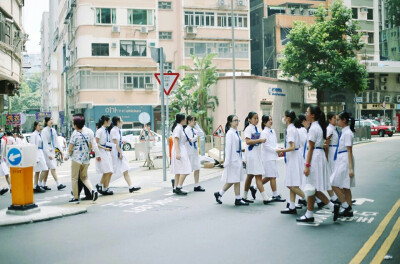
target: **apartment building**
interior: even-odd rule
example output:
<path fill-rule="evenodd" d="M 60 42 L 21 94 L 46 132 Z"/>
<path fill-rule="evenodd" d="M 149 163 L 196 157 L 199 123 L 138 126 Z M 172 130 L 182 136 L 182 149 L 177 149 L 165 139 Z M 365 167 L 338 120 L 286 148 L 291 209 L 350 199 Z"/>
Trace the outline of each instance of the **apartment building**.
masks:
<path fill-rule="evenodd" d="M 378 4 L 379 6 L 379 15 L 380 19 L 379 21 L 380 41 L 380 45 L 381 59 L 383 60 L 396 61 L 400 61 L 400 25 L 396 25 L 391 22 L 388 18 L 387 12 L 388 14 L 387 0 L 379 0 Z"/>
<path fill-rule="evenodd" d="M 57 84 L 49 91 L 58 90 L 57 112 L 65 113 L 66 131 L 71 129 L 68 121 L 73 113 L 83 113 L 88 121 L 88 126 L 94 129 L 95 124 L 102 115 L 121 115 L 127 127 L 139 127 L 138 115 L 142 112 L 148 112 L 152 118 L 151 122 L 154 130 L 161 129 L 160 114 L 160 95 L 158 85 L 153 75 L 158 71 L 158 65 L 151 59 L 150 48 L 163 46 L 166 54 L 165 70 L 177 72 L 180 65 L 188 65 L 192 64 L 191 55 L 203 56 L 209 53 L 216 53 L 215 64 L 221 75 L 232 72 L 231 26 L 230 1 L 217 0 L 213 1 L 187 0 L 158 1 L 154 0 L 145 1 L 135 0 L 63 0 L 50 2 L 54 7 L 54 28 L 49 24 L 50 60 L 50 73 L 54 69 L 57 75 L 51 78 L 50 85 Z M 236 71 L 246 75 L 250 75 L 250 36 L 247 1 L 235 0 L 235 25 Z M 51 23 L 52 7 L 50 7 L 49 23 Z M 53 96 L 50 100 L 57 100 Z"/>
<path fill-rule="evenodd" d="M 7 107 L 8 96 L 12 96 L 17 93 L 21 83 L 22 73 L 22 53 L 27 36 L 24 32 L 22 26 L 22 8 L 24 4 L 24 0 L 2 0 L 0 3 L 0 112 L 3 112 L 5 107 Z"/>
<path fill-rule="evenodd" d="M 49 12 L 45 12 L 42 14 L 41 29 L 40 28 L 41 35 L 41 39 L 40 43 L 41 47 L 41 69 L 42 89 L 42 93 L 41 112 L 50 112 L 50 99 L 49 86 L 50 88 L 49 81 L 49 77 L 48 79 L 50 69 L 49 56 L 50 52 L 49 43 Z"/>

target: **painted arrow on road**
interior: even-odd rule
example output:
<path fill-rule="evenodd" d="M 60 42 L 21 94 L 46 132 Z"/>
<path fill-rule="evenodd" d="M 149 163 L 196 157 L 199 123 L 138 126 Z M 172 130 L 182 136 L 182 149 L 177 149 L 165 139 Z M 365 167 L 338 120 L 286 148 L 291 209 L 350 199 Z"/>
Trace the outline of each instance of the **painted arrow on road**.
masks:
<path fill-rule="evenodd" d="M 357 201 L 353 204 L 356 205 L 361 205 L 366 202 L 372 202 L 370 203 L 374 202 L 374 200 L 366 198 L 356 198 L 355 200 Z"/>
<path fill-rule="evenodd" d="M 22 154 L 13 155 L 12 153 L 9 157 L 9 160 L 12 162 L 16 161 L 14 160 L 16 159 L 22 156 L 20 155 Z"/>

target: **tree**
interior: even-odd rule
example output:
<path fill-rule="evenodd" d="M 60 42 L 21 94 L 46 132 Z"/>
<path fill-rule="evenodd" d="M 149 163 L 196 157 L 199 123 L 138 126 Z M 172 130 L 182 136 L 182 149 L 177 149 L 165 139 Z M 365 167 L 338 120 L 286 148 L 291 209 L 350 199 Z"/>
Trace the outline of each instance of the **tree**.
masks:
<path fill-rule="evenodd" d="M 321 91 L 327 89 L 340 91 L 349 90 L 359 93 L 366 89 L 367 85 L 367 74 L 364 65 L 360 64 L 356 57 L 356 51 L 360 50 L 363 46 L 360 40 L 362 35 L 357 32 L 358 28 L 356 24 L 352 19 L 352 13 L 350 9 L 344 6 L 342 1 L 335 1 L 330 9 L 331 13 L 329 18 L 327 12 L 323 7 L 320 7 L 316 13 L 316 19 L 314 24 L 307 25 L 303 22 L 296 22 L 289 35 L 290 41 L 286 46 L 284 50 L 284 57 L 281 61 L 280 67 L 283 71 L 285 76 L 295 76 L 301 81 L 305 80 L 311 82 L 311 88 Z"/>
<path fill-rule="evenodd" d="M 41 85 L 40 72 L 39 75 L 39 79 L 37 79 L 37 75 L 35 74 L 33 79 L 28 80 L 24 79 L 22 81 L 19 96 L 15 96 L 11 97 L 11 105 L 10 112 L 16 113 L 23 112 L 28 109 L 40 109 L 41 105 Z"/>
<path fill-rule="evenodd" d="M 387 0 L 386 3 L 387 17 L 390 23 L 395 27 L 400 26 L 400 0 Z"/>
<path fill-rule="evenodd" d="M 218 97 L 210 95 L 210 87 L 218 81 L 216 66 L 212 66 L 212 60 L 217 54 L 209 54 L 201 58 L 194 55 L 191 56 L 193 61 L 193 66 L 180 66 L 179 69 L 185 69 L 185 76 L 179 84 L 179 88 L 173 93 L 173 99 L 171 102 L 171 113 L 175 114 L 183 110 L 186 114 L 190 113 L 198 118 L 199 123 L 207 135 L 211 131 L 213 118 L 210 112 L 215 110 L 215 107 L 219 105 Z"/>

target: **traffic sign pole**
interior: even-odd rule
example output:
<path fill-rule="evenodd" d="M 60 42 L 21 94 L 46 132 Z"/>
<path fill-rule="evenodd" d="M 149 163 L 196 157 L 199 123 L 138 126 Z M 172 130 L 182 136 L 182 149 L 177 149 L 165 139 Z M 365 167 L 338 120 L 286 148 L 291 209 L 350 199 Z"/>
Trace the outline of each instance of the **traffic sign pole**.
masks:
<path fill-rule="evenodd" d="M 162 120 L 162 142 L 163 162 L 163 181 L 166 181 L 166 165 L 167 167 L 166 160 L 166 154 L 167 156 L 166 148 L 166 144 L 165 139 L 166 141 L 165 128 L 165 114 L 164 93 L 164 54 L 163 49 L 161 46 L 159 50 L 160 62 L 159 67 L 160 67 L 161 87 L 161 100 L 162 104 L 161 108 Z"/>

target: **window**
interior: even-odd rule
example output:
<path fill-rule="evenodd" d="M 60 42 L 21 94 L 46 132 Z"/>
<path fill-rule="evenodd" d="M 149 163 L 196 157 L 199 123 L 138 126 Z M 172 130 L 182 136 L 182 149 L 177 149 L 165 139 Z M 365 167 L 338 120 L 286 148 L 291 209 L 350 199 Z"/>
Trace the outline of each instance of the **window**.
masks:
<path fill-rule="evenodd" d="M 236 58 L 248 58 L 249 51 L 248 48 L 248 44 L 244 43 L 238 43 L 240 44 L 235 44 L 235 52 Z"/>
<path fill-rule="evenodd" d="M 231 27 L 232 25 L 232 18 L 230 13 L 218 13 L 217 16 L 217 26 L 220 27 Z M 234 14 L 235 26 L 235 27 L 242 28 L 247 28 L 248 21 L 247 14 Z"/>
<path fill-rule="evenodd" d="M 225 13 L 218 13 L 217 16 L 217 26 L 220 27 L 227 27 L 227 17 Z"/>
<path fill-rule="evenodd" d="M 374 44 L 374 33 L 372 32 L 368 32 L 368 44 Z"/>
<path fill-rule="evenodd" d="M 169 10 L 172 9 L 172 2 L 167 2 L 161 1 L 163 2 L 158 2 L 158 8 L 161 9 Z"/>
<path fill-rule="evenodd" d="M 153 10 L 139 9 L 128 9 L 128 24 L 139 25 L 153 25 Z"/>
<path fill-rule="evenodd" d="M 165 62 L 164 65 L 164 72 L 172 71 L 173 67 L 172 69 L 172 62 Z"/>
<path fill-rule="evenodd" d="M 185 26 L 190 26 L 194 25 L 194 12 L 185 12 Z"/>
<path fill-rule="evenodd" d="M 352 18 L 354 19 L 358 19 L 358 8 L 352 8 Z"/>
<path fill-rule="evenodd" d="M 281 41 L 281 45 L 286 45 L 290 40 L 288 36 L 290 33 L 291 28 L 280 28 Z"/>
<path fill-rule="evenodd" d="M 161 32 L 160 30 L 159 35 L 159 39 L 166 39 L 171 40 L 172 38 L 172 32 Z"/>
<path fill-rule="evenodd" d="M 215 26 L 215 17 L 214 13 L 210 12 L 206 12 L 205 15 L 205 26 L 211 26 L 211 27 Z"/>
<path fill-rule="evenodd" d="M 373 20 L 373 9 L 368 9 L 367 18 L 367 20 Z"/>
<path fill-rule="evenodd" d="M 152 74 L 140 73 L 124 73 L 122 76 L 123 81 L 122 79 L 123 87 L 125 89 L 142 89 L 146 88 L 146 85 L 152 85 L 153 83 L 153 76 Z"/>
<path fill-rule="evenodd" d="M 118 77 L 118 73 L 102 72 L 80 71 L 80 78 L 79 82 L 80 86 L 80 89 L 119 89 Z"/>
<path fill-rule="evenodd" d="M 268 16 L 271 16 L 275 14 L 285 14 L 286 10 L 285 11 L 285 7 L 279 6 L 268 6 L 267 10 Z"/>
<path fill-rule="evenodd" d="M 10 24 L 6 22 L 4 26 L 4 43 L 9 44 L 7 45 L 11 45 L 11 28 Z"/>
<path fill-rule="evenodd" d="M 107 43 L 92 43 L 92 56 L 109 56 L 109 44 Z"/>
<path fill-rule="evenodd" d="M 197 26 L 203 26 L 204 24 L 204 12 L 195 12 L 194 17 L 194 25 Z"/>
<path fill-rule="evenodd" d="M 264 42 L 265 47 L 271 47 L 273 44 L 272 35 L 271 33 L 267 33 L 265 36 L 265 44 Z"/>
<path fill-rule="evenodd" d="M 236 26 L 240 28 L 247 28 L 247 14 L 238 14 L 237 17 Z"/>
<path fill-rule="evenodd" d="M 108 8 L 96 8 L 96 23 L 101 24 L 115 24 L 116 22 L 116 9 Z"/>
<path fill-rule="evenodd" d="M 204 56 L 204 55 L 213 53 L 217 54 L 217 58 L 232 58 L 232 50 L 229 42 L 221 43 L 206 43 L 190 42 L 186 42 L 185 45 L 185 56 L 188 57 L 195 54 L 200 57 Z M 247 43 L 235 43 L 235 52 L 236 58 L 248 58 L 249 52 L 249 48 Z"/>
<path fill-rule="evenodd" d="M 121 39 L 120 44 L 120 56 L 132 56 L 145 57 L 147 56 L 146 41 L 133 41 L 129 40 L 129 41 L 126 40 L 122 41 Z"/>

